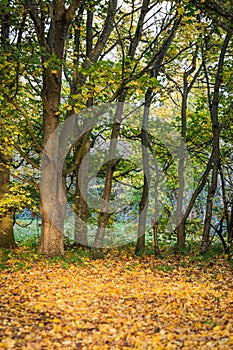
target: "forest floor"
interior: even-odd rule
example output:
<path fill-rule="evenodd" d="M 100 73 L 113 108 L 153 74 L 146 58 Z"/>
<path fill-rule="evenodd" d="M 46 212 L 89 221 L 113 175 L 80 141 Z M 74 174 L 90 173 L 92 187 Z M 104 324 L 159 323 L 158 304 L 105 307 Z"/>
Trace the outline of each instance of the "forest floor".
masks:
<path fill-rule="evenodd" d="M 86 349 L 91 350 L 168 349 L 233 349 L 233 270 L 223 255 L 210 260 L 202 261 L 190 256 L 177 255 L 159 259 L 152 256 L 136 257 L 128 252 L 110 252 L 105 259 L 93 261 L 86 256 L 79 257 L 72 252 L 68 253 L 65 259 L 55 259 L 47 260 L 22 248 L 18 248 L 18 252 L 2 251 L 0 322 L 0 349 Z"/>

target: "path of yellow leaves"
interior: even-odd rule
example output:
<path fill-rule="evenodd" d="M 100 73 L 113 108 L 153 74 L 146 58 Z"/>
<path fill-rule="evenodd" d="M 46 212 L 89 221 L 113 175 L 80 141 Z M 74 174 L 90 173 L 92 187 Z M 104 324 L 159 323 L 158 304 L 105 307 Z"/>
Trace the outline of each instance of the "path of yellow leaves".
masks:
<path fill-rule="evenodd" d="M 70 265 L 66 270 L 58 264 L 53 266 L 40 263 L 36 264 L 29 270 L 11 272 L 3 271 L 1 276 L 0 335 L 0 349 L 82 349 L 99 350 L 112 349 L 116 350 L 141 349 L 233 349 L 233 284 L 232 273 L 226 263 L 216 263 L 210 267 L 201 269 L 188 267 L 174 266 L 173 271 L 165 272 L 158 270 L 155 265 L 160 263 L 152 259 L 128 258 L 123 260 L 119 257 L 117 261 L 112 258 L 102 261 L 87 261 L 81 266 Z"/>

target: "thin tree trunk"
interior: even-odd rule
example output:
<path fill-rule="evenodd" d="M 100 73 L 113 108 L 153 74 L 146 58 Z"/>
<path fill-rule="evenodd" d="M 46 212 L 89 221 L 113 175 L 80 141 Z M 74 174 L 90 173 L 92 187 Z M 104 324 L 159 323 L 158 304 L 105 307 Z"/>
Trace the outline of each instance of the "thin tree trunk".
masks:
<path fill-rule="evenodd" d="M 122 120 L 123 111 L 125 100 L 125 92 L 123 92 L 120 97 L 116 107 L 116 109 L 112 131 L 111 136 L 109 151 L 109 160 L 107 164 L 104 191 L 100 212 L 98 220 L 98 228 L 95 236 L 93 252 L 93 258 L 96 259 L 103 258 L 103 252 L 104 240 L 106 229 L 110 215 L 109 210 L 109 204 L 111 195 L 113 176 L 115 170 L 116 164 L 116 155 L 119 133 Z"/>
<path fill-rule="evenodd" d="M 194 205 L 199 194 L 200 194 L 204 187 L 207 181 L 209 173 L 210 173 L 212 167 L 213 159 L 213 154 L 211 154 L 205 170 L 199 182 L 199 184 L 198 186 L 193 193 L 187 208 L 183 216 L 183 221 L 186 222 L 191 211 Z"/>
<path fill-rule="evenodd" d="M 155 256 L 159 256 L 161 252 L 160 251 L 158 238 L 159 218 L 159 194 L 158 187 L 160 180 L 160 173 L 158 163 L 154 153 L 154 151 L 150 143 L 149 144 L 149 148 L 151 152 L 153 159 L 153 163 L 155 167 L 156 179 L 154 183 L 154 219 L 152 227 L 153 231 L 154 246 L 154 250 Z"/>
<path fill-rule="evenodd" d="M 229 254 L 229 249 L 228 245 L 225 240 L 222 232 L 223 231 L 223 227 L 224 217 L 223 215 L 222 217 L 218 225 L 219 225 L 219 229 L 217 226 L 217 228 L 212 225 L 211 225 L 214 229 L 215 231 L 218 235 L 222 243 L 224 250 L 225 253 L 228 254 Z"/>
<path fill-rule="evenodd" d="M 106 229 L 107 224 L 110 216 L 108 212 L 108 208 L 111 194 L 113 174 L 116 166 L 115 162 L 116 151 L 122 116 L 123 109 L 126 97 L 126 93 L 124 87 L 119 96 L 118 103 L 116 111 L 115 119 L 112 131 L 111 138 L 109 153 L 109 161 L 107 166 L 105 184 L 103 199 L 104 200 L 102 208 L 99 217 L 98 223 L 98 227 L 94 243 L 95 247 L 93 252 L 94 258 L 103 258 L 103 252 L 102 250 L 103 246 L 103 241 Z M 128 58 L 133 59 L 137 48 L 141 38 L 143 30 L 143 26 L 145 17 L 149 9 L 150 0 L 143 0 L 141 10 L 137 24 L 135 34 L 132 38 L 128 52 Z M 123 61 L 125 60 L 123 45 L 122 47 L 123 63 L 127 68 L 128 63 Z M 121 42 L 120 34 L 116 25 L 117 33 L 118 33 L 120 42 Z M 122 72 L 122 80 L 124 77 L 124 72 Z"/>
<path fill-rule="evenodd" d="M 76 172 L 76 182 L 75 197 L 74 201 L 75 205 L 75 227 L 74 240 L 76 245 L 87 246 L 88 244 L 87 226 L 88 214 L 88 205 L 86 201 L 87 195 L 89 161 L 88 153 L 90 149 L 90 138 L 82 137 L 79 143 L 75 148 L 75 157 L 74 161 L 77 166 Z M 95 10 L 90 8 L 87 10 L 86 31 L 86 58 L 82 65 L 82 69 L 84 70 L 89 68 L 97 62 L 107 43 L 109 37 L 113 29 L 114 18 L 117 7 L 117 0 L 110 0 L 108 6 L 108 10 L 103 29 L 96 43 L 93 48 L 93 24 L 94 16 L 93 12 Z M 76 95 L 81 93 L 81 90 L 87 79 L 85 75 L 79 73 L 80 63 L 77 58 L 75 64 L 78 70 L 74 69 L 72 82 L 71 83 L 71 96 Z M 80 16 L 76 19 L 77 23 L 75 31 L 74 51 L 79 52 L 81 39 L 80 36 L 80 29 L 84 8 L 84 2 L 81 7 Z M 89 97 L 86 103 L 87 108 L 92 106 L 94 102 L 93 98 Z M 80 192 L 80 186 L 81 185 L 82 189 Z M 82 168 L 80 173 L 80 167 Z"/>
<path fill-rule="evenodd" d="M 183 207 L 184 195 L 185 181 L 184 177 L 185 167 L 185 161 L 186 157 L 185 152 L 186 143 L 187 123 L 187 108 L 188 96 L 201 70 L 202 66 L 199 67 L 190 83 L 188 83 L 188 79 L 191 75 L 191 74 L 195 72 L 196 68 L 196 64 L 198 52 L 198 45 L 196 48 L 192 61 L 191 68 L 184 72 L 183 77 L 182 107 L 181 114 L 181 139 L 179 153 L 178 176 L 179 184 L 177 200 L 176 222 L 177 226 L 176 228 L 177 238 L 177 248 L 185 248 L 186 234 L 185 227 L 186 223 L 186 219 L 184 219 Z"/>
<path fill-rule="evenodd" d="M 146 129 L 142 128 L 142 133 L 141 131 L 142 139 L 142 150 L 144 178 L 143 191 L 141 199 L 139 206 L 139 213 L 138 236 L 135 251 L 136 255 L 141 251 L 145 251 L 145 240 L 146 220 L 150 182 L 150 174 L 148 152 L 148 132 L 147 128 L 148 124 L 149 110 L 152 100 L 153 96 L 153 90 L 149 87 L 145 95 L 145 106 L 143 118 L 143 122 L 146 126 Z M 160 52 L 152 66 L 151 73 L 151 77 L 157 78 L 158 75 L 163 63 L 164 58 L 169 47 L 172 42 L 175 35 L 176 30 L 179 24 L 179 19 L 174 25 L 173 29 L 171 33 L 167 39 L 165 39 L 161 46 Z M 144 20 L 146 12 L 145 11 L 141 13 L 141 17 L 138 22 L 138 26 L 142 31 L 142 24 Z M 149 1 L 144 1 L 144 6 L 148 8 L 149 4 Z M 132 46 L 135 50 L 137 46 L 136 43 L 132 43 Z M 138 36 L 138 40 L 141 38 Z M 144 147 L 143 145 L 147 145 Z"/>
<path fill-rule="evenodd" d="M 201 252 L 204 253 L 208 250 L 210 242 L 210 232 L 212 217 L 213 206 L 213 202 L 218 183 L 218 172 L 220 160 L 220 147 L 219 143 L 220 129 L 218 118 L 219 95 L 222 82 L 223 69 L 224 65 L 224 60 L 228 45 L 231 38 L 231 34 L 227 34 L 224 41 L 221 51 L 218 64 L 218 69 L 214 87 L 213 99 L 210 106 L 210 110 L 212 126 L 213 140 L 213 164 L 211 182 L 208 191 L 206 206 L 206 213 L 205 217 L 203 234 L 202 239 Z"/>
<path fill-rule="evenodd" d="M 213 206 L 213 202 L 218 183 L 218 171 L 220 158 L 219 139 L 219 130 L 217 130 L 213 132 L 214 141 L 213 150 L 214 148 L 213 162 L 213 166 L 211 179 L 211 183 L 208 189 L 207 199 L 206 206 L 206 211 L 204 225 L 204 229 L 202 239 L 201 251 L 204 253 L 208 250 L 210 242 L 210 232 L 212 217 Z"/>
<path fill-rule="evenodd" d="M 75 163 L 77 164 L 76 177 L 75 197 L 74 201 L 75 207 L 75 224 L 74 241 L 76 245 L 84 247 L 88 246 L 88 230 L 87 226 L 88 216 L 87 191 L 88 182 L 89 164 L 89 158 L 88 154 L 90 149 L 90 143 L 89 136 L 87 140 L 84 136 L 81 140 L 80 145 L 84 142 L 83 149 L 83 155 L 79 156 L 80 146 L 76 146 L 75 153 Z M 94 18 L 92 10 L 87 10 L 86 35 L 86 55 L 88 58 L 93 48 L 93 18 Z M 73 89 L 77 94 L 77 87 L 80 91 L 81 86 L 84 82 L 86 78 L 82 77 L 79 82 L 78 87 L 77 82 Z M 93 104 L 93 99 L 89 97 L 87 101 L 87 107 L 91 107 Z M 79 48 L 76 46 L 76 51 L 78 52 Z M 78 47 L 80 43 L 80 38 L 79 36 Z M 79 35 L 80 37 L 80 31 L 78 28 Z M 81 158 L 77 161 L 78 156 Z M 80 167 L 82 162 L 82 167 Z"/>
<path fill-rule="evenodd" d="M 180 16 L 174 23 L 173 28 L 169 32 L 168 36 L 164 40 L 159 51 L 152 55 L 153 58 L 150 64 L 154 70 L 153 75 L 156 78 L 162 66 L 163 60 L 170 45 L 174 37 L 181 20 Z M 135 54 L 143 32 L 143 25 L 147 14 L 150 8 L 150 0 L 143 0 L 140 14 L 134 36 L 132 34 L 130 45 L 127 56 L 133 61 Z M 101 211 L 99 218 L 99 224 L 96 237 L 96 244 L 100 246 L 94 250 L 94 257 L 102 257 L 102 238 L 104 235 L 109 216 L 105 213 Z M 122 46 L 123 65 L 122 76 L 122 83 L 113 96 L 112 101 L 116 96 L 120 96 L 119 101 L 122 101 L 122 95 L 125 95 L 125 91 L 125 85 L 127 80 L 124 76 L 124 67 L 127 68 L 129 62 L 125 62 L 125 54 L 123 44 Z M 105 184 L 105 188 L 111 189 L 111 183 L 115 165 L 110 162 L 108 166 Z M 145 236 L 139 237 L 139 242 L 140 247 L 143 247 Z M 118 32 L 120 43 L 121 41 L 121 37 L 116 24 L 117 34 Z M 111 197 L 108 190 L 108 195 L 104 194 L 104 197 Z M 106 207 L 108 207 L 108 199 L 106 202 Z M 155 43 L 157 48 L 157 41 L 156 43 Z M 143 205 L 142 203 L 141 207 L 142 209 Z M 116 127 L 114 123 L 114 128 Z M 124 97 L 125 102 L 125 96 Z"/>
<path fill-rule="evenodd" d="M 185 155 L 186 132 L 186 124 L 187 104 L 187 100 L 188 96 L 187 91 L 187 78 L 184 74 L 184 90 L 182 98 L 182 113 L 181 118 L 182 122 L 181 139 L 179 154 L 178 174 L 179 184 L 177 199 L 176 223 L 177 225 L 176 229 L 177 235 L 177 244 L 178 248 L 184 248 L 185 244 L 185 224 L 183 220 L 182 221 L 183 215 L 183 210 L 184 188 L 184 177 Z"/>
<path fill-rule="evenodd" d="M 148 205 L 149 201 L 150 179 L 150 168 L 148 150 L 148 127 L 149 109 L 152 99 L 153 93 L 151 87 L 147 91 L 145 98 L 145 105 L 143 113 L 143 117 L 141 133 L 141 140 L 143 172 L 143 190 L 141 198 L 139 205 L 139 216 L 138 231 L 138 235 L 135 252 L 137 254 L 145 250 L 145 244 L 146 222 Z"/>
<path fill-rule="evenodd" d="M 82 137 L 83 145 L 83 153 L 79 162 L 78 161 L 78 166 L 76 172 L 76 182 L 74 203 L 75 205 L 75 232 L 74 239 L 75 245 L 79 245 L 84 247 L 88 246 L 87 225 L 88 215 L 87 192 L 88 181 L 89 163 L 89 157 L 90 143 L 89 138 L 85 140 Z M 75 151 L 81 151 L 79 149 Z M 82 162 L 82 167 L 81 165 Z"/>
<path fill-rule="evenodd" d="M 227 230 L 228 242 L 229 244 L 229 238 L 231 235 L 231 226 L 230 213 L 229 213 L 227 197 L 226 193 L 225 180 L 224 175 L 222 170 L 221 165 L 220 165 L 219 169 L 221 181 L 222 192 L 222 196 L 224 208 L 224 216 L 227 226 Z M 227 253 L 229 253 L 229 245 L 228 243 Z"/>
<path fill-rule="evenodd" d="M 230 221 L 230 232 L 228 234 L 228 248 L 229 246 L 228 255 L 228 260 L 230 260 L 231 256 L 231 251 L 233 244 L 233 199 L 231 199 L 231 206 L 230 219 L 229 217 Z"/>

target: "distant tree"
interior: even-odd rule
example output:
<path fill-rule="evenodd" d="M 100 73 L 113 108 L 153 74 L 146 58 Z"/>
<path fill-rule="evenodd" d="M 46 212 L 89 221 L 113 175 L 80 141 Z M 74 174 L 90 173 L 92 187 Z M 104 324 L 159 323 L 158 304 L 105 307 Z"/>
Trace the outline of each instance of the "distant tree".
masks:
<path fill-rule="evenodd" d="M 204 228 L 202 240 L 202 245 L 201 249 L 204 254 L 207 251 L 209 246 L 210 232 L 212 216 L 213 206 L 213 202 L 215 194 L 218 184 L 218 173 L 221 159 L 220 154 L 220 138 L 221 126 L 219 120 L 219 108 L 221 93 L 221 89 L 224 79 L 224 65 L 225 59 L 227 52 L 228 47 L 230 43 L 232 35 L 227 33 L 223 42 L 219 56 L 216 75 L 215 76 L 214 87 L 211 89 L 209 76 L 204 56 L 203 62 L 206 78 L 209 100 L 209 105 L 212 128 L 212 133 L 213 137 L 212 146 L 213 161 L 211 179 L 210 184 L 208 190 Z"/>

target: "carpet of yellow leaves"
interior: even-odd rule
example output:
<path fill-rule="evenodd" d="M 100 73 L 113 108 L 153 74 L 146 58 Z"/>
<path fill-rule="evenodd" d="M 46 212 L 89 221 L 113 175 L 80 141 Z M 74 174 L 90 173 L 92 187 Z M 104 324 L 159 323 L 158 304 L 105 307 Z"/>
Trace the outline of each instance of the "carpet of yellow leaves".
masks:
<path fill-rule="evenodd" d="M 164 271 L 158 268 L 162 261 L 149 258 L 111 256 L 102 261 L 93 261 L 86 259 L 81 266 L 70 264 L 66 269 L 59 263 L 52 265 L 43 260 L 27 269 L 9 272 L 4 269 L 1 274 L 0 337 L 0 349 L 78 349 L 103 350 L 112 349 L 117 350 L 142 349 L 233 349 L 233 285 L 232 272 L 227 263 L 221 260 L 201 268 L 196 264 L 183 267 L 175 259 L 165 263 L 172 267 L 172 271 Z"/>

